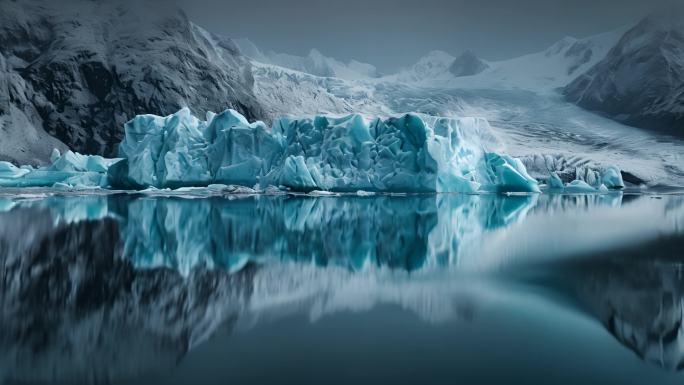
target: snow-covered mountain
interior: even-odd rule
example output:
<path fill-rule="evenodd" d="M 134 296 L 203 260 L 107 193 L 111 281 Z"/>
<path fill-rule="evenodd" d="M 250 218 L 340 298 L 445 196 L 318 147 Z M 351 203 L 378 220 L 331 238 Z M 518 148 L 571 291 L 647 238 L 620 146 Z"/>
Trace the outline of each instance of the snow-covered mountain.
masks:
<path fill-rule="evenodd" d="M 476 75 L 484 71 L 491 66 L 485 61 L 476 56 L 475 52 L 467 50 L 454 60 L 449 68 L 450 73 L 454 76 L 459 77 Z"/>
<path fill-rule="evenodd" d="M 372 78 L 376 78 L 380 76 L 379 72 L 373 65 L 352 60 L 346 63 L 324 55 L 316 49 L 312 49 L 307 56 L 298 56 L 284 53 L 264 52 L 248 39 L 243 38 L 234 40 L 244 55 L 260 63 L 275 65 L 313 75 L 323 77 L 334 77 L 342 79 L 353 80 Z"/>
<path fill-rule="evenodd" d="M 447 52 L 439 50 L 433 50 L 422 57 L 411 67 L 401 71 L 397 74 L 384 78 L 389 81 L 404 82 L 442 81 L 453 77 L 449 70 L 451 66 L 456 58 Z"/>
<path fill-rule="evenodd" d="M 404 70 L 393 76 L 386 77 L 399 82 L 428 82 L 426 83 L 449 81 L 459 77 L 464 77 L 476 75 L 481 73 L 490 67 L 489 63 L 478 57 L 472 50 L 467 50 L 457 57 L 455 57 L 448 53 L 440 50 L 434 50 L 422 57 L 410 68 Z"/>
<path fill-rule="evenodd" d="M 457 57 L 443 51 L 432 51 L 419 59 L 415 65 L 394 75 L 385 76 L 383 80 L 404 83 L 413 83 L 428 87 L 507 90 L 520 89 L 548 93 L 556 93 L 557 88 L 565 86 L 577 76 L 604 58 L 606 54 L 615 44 L 623 33 L 624 28 L 613 31 L 581 39 L 566 37 L 555 43 L 545 50 L 510 59 L 495 61 L 486 61 L 478 57 L 474 52 L 467 50 Z"/>
<path fill-rule="evenodd" d="M 565 87 L 564 92 L 568 100 L 590 110 L 599 111 L 628 124 L 650 129 L 659 129 L 684 136 L 684 13 L 683 8 L 666 14 L 658 14 L 648 17 L 626 32 L 605 58 Z"/>
<path fill-rule="evenodd" d="M 123 123 L 137 114 L 154 112 L 164 114 L 189 105 L 197 114 L 231 107 L 252 118 L 263 118 L 263 110 L 252 92 L 253 79 L 249 62 L 241 56 L 237 47 L 229 39 L 219 38 L 192 24 L 182 12 L 166 3 L 136 4 L 132 2 L 72 0 L 61 2 L 0 0 L 0 126 L 5 131 L 0 147 L 0 159 L 15 161 L 19 163 L 39 163 L 48 159 L 53 147 L 64 149 L 65 145 L 80 152 L 113 155 L 123 135 Z"/>

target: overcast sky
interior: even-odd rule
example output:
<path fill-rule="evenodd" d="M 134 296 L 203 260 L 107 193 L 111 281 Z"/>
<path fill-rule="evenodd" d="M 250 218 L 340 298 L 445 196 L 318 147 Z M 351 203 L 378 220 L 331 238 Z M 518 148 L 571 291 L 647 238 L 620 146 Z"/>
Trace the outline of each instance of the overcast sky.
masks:
<path fill-rule="evenodd" d="M 410 65 L 427 52 L 438 48 L 456 55 L 466 49 L 472 49 L 481 57 L 491 60 L 503 59 L 541 50 L 565 36 L 582 37 L 610 30 L 635 21 L 672 0 L 392 0 L 177 0 L 193 21 L 211 31 L 233 37 L 247 37 L 263 49 L 302 55 L 315 47 L 325 54 L 345 61 L 353 58 L 376 65 L 380 70 L 388 72 Z"/>

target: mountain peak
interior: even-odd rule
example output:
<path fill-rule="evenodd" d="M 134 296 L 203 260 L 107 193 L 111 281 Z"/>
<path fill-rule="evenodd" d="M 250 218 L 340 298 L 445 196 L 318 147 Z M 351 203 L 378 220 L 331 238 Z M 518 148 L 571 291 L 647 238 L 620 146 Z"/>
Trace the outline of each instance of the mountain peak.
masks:
<path fill-rule="evenodd" d="M 684 124 L 684 25 L 684 21 L 678 16 L 684 13 L 669 12 L 654 14 L 645 18 L 624 34 L 603 60 L 578 77 L 563 90 L 567 99 L 591 110 L 600 111 L 625 123 L 647 128 L 664 130 L 679 135 L 684 134 L 680 129 Z"/>
<path fill-rule="evenodd" d="M 449 70 L 454 77 L 472 76 L 482 72 L 490 67 L 488 63 L 481 59 L 471 50 L 467 50 L 454 60 L 449 68 Z"/>

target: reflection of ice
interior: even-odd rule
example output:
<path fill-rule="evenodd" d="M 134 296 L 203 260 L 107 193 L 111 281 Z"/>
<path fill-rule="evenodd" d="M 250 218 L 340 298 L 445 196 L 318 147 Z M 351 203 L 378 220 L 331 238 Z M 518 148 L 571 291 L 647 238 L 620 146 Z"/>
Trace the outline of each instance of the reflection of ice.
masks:
<path fill-rule="evenodd" d="M 129 195 L 3 200 L 0 216 L 0 323 L 0 379 L 43 379 L 49 377 L 81 382 L 89 378 L 116 378 L 171 365 L 191 349 L 217 332 L 222 325 L 244 327 L 292 313 L 306 314 L 313 321 L 343 311 L 365 311 L 384 304 L 395 304 L 429 322 L 477 318 L 480 307 L 503 294 L 490 270 L 596 250 L 603 245 L 625 245 L 683 232 L 683 197 L 575 196 L 444 195 L 310 197 L 291 196 L 195 199 L 138 197 Z M 664 343 L 675 329 L 680 342 L 681 295 L 674 293 L 672 305 L 665 299 L 648 303 L 663 303 L 663 312 L 641 312 L 626 299 L 641 298 L 637 293 L 608 288 L 597 289 L 615 312 L 613 333 L 622 341 L 653 361 L 659 345 L 669 349 L 661 362 L 672 368 L 682 343 Z M 670 282 L 667 275 L 648 282 Z M 486 272 L 473 275 L 472 268 Z M 91 363 L 92 356 L 103 358 Z"/>
<path fill-rule="evenodd" d="M 334 265 L 359 270 L 382 266 L 410 271 L 430 266 L 448 265 L 457 262 L 462 242 L 473 244 L 472 248 L 483 233 L 492 229 L 509 225 L 519 219 L 536 200 L 536 196 L 511 197 L 448 195 L 443 196 L 415 195 L 400 197 L 293 197 L 249 198 L 233 200 L 140 199 L 132 201 L 125 212 L 120 212 L 126 257 L 140 267 L 170 266 L 186 274 L 196 265 L 221 266 L 236 270 L 249 261 L 265 264 L 280 261 L 295 261 L 323 266 Z"/>
<path fill-rule="evenodd" d="M 577 254 L 593 249 L 647 240 L 662 233 L 679 232 L 684 228 L 684 198 L 674 196 L 666 199 L 634 198 L 620 194 L 592 195 L 529 195 L 513 196 L 443 194 L 437 195 L 381 196 L 366 197 L 350 196 L 326 197 L 290 196 L 244 196 L 238 199 L 211 198 L 207 199 L 162 198 L 123 196 L 52 197 L 28 200 L 2 200 L 4 209 L 41 207 L 50 211 L 56 224 L 113 217 L 119 225 L 124 249 L 123 256 L 139 268 L 171 267 L 186 275 L 196 266 L 227 268 L 235 272 L 249 262 L 264 264 L 293 261 L 321 266 L 341 266 L 355 271 L 385 267 L 410 271 L 440 268 L 446 266 L 482 270 L 513 262 L 544 257 L 550 253 L 556 256 Z"/>

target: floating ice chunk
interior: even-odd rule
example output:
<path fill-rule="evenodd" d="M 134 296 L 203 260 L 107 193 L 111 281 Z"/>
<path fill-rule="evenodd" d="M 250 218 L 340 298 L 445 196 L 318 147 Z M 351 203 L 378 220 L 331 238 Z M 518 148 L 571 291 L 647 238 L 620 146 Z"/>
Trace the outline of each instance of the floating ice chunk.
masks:
<path fill-rule="evenodd" d="M 104 188 L 108 186 L 108 179 L 106 173 L 101 173 L 89 171 L 77 174 L 67 178 L 62 182 L 57 182 L 63 185 L 70 188 L 80 189 L 93 188 L 99 187 Z"/>
<path fill-rule="evenodd" d="M 547 182 L 548 186 L 549 189 L 556 190 L 563 190 L 565 186 L 564 185 L 562 181 L 556 172 L 551 172 Z"/>
<path fill-rule="evenodd" d="M 581 180 L 574 180 L 565 186 L 564 192 L 569 193 L 594 193 L 598 191 L 594 188 L 587 183 Z"/>
<path fill-rule="evenodd" d="M 556 192 L 575 193 L 596 193 L 594 192 L 606 193 L 610 191 L 624 188 L 624 184 L 622 180 L 621 173 L 617 167 L 609 167 L 599 170 L 582 169 L 582 172 L 577 174 L 578 178 L 569 183 L 565 186 L 555 170 L 549 174 L 547 181 L 547 185 L 550 191 Z"/>
<path fill-rule="evenodd" d="M 624 182 L 620 171 L 617 167 L 613 166 L 605 167 L 601 172 L 601 184 L 609 189 L 620 189 L 624 188 Z"/>
<path fill-rule="evenodd" d="M 538 192 L 540 191 L 536 180 L 529 175 L 521 161 L 506 155 L 501 155 L 494 153 L 487 153 L 486 155 L 491 187 L 486 187 L 490 190 L 492 186 L 498 192 Z"/>
<path fill-rule="evenodd" d="M 562 182 L 569 182 L 573 180 L 581 180 L 595 188 L 599 188 L 602 184 L 611 190 L 625 188 L 620 169 L 618 167 L 592 163 L 582 158 L 576 159 L 567 158 L 562 155 L 547 155 L 531 155 L 520 158 L 530 175 L 538 179 L 542 180 L 546 179 L 551 189 L 549 175 L 556 175 Z M 561 186 L 556 184 L 554 188 L 558 188 Z"/>
<path fill-rule="evenodd" d="M 19 178 L 29 173 L 30 171 L 29 169 L 16 167 L 16 166 L 8 162 L 4 161 L 0 161 L 0 179 L 6 178 L 9 179 L 14 179 Z"/>
<path fill-rule="evenodd" d="M 105 187 L 109 186 L 107 172 L 109 167 L 121 159 L 109 159 L 98 156 L 84 155 L 68 151 L 62 155 L 56 148 L 51 155 L 52 165 L 36 169 L 26 166 L 19 168 L 7 162 L 0 162 L 0 187 L 49 187 L 72 188 L 86 188 Z"/>
<path fill-rule="evenodd" d="M 70 151 L 65 152 L 62 156 L 58 149 L 54 149 L 51 155 L 51 161 L 52 163 L 47 169 L 51 171 L 82 172 L 89 172 L 106 173 L 110 165 L 119 159 L 107 159 L 97 155 L 84 155 Z"/>

